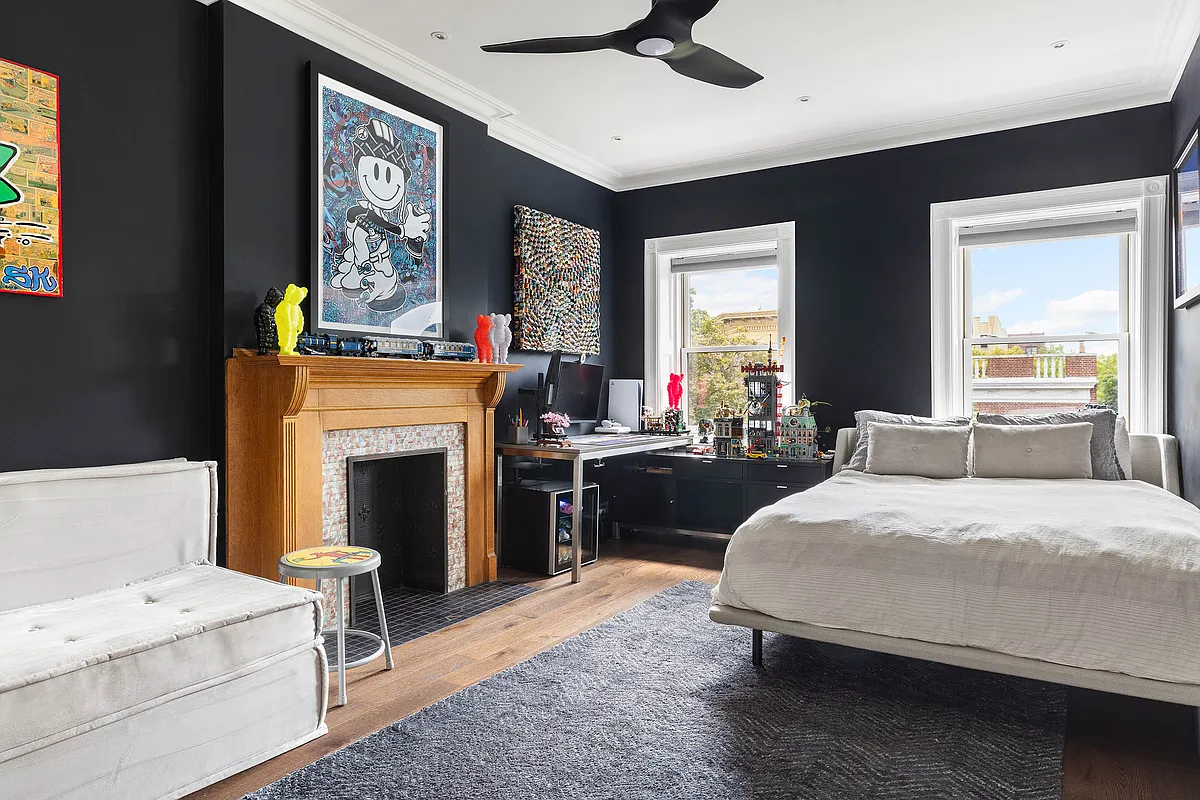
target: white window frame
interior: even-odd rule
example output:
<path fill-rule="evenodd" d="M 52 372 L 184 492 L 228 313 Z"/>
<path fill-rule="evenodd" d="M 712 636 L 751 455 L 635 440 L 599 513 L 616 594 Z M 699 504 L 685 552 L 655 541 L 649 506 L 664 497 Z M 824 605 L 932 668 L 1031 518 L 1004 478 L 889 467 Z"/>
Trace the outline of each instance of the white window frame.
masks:
<path fill-rule="evenodd" d="M 959 241 L 961 232 L 975 225 L 1019 226 L 1037 220 L 1086 217 L 1109 212 L 1133 212 L 1136 216 L 1135 232 L 1129 233 L 1122 260 L 1120 360 L 1120 405 L 1132 433 L 1163 433 L 1166 425 L 1166 356 L 1168 293 L 1166 176 L 931 205 L 931 271 L 932 403 L 934 416 L 970 415 L 971 336 L 969 255 Z M 1025 337 L 1009 336 L 1005 340 L 1056 341 L 1054 334 Z M 1093 338 L 1114 339 L 1112 335 L 1099 335 Z M 1087 337 L 1065 336 L 1070 341 Z"/>
<path fill-rule="evenodd" d="M 778 354 L 780 343 L 774 342 L 776 357 L 784 368 L 785 404 L 789 403 L 794 372 L 795 330 L 795 222 L 776 224 L 688 235 L 647 239 L 645 245 L 644 294 L 644 401 L 659 412 L 667 406 L 666 386 L 670 373 L 683 374 L 685 391 L 683 410 L 687 416 L 687 354 L 693 352 L 740 352 L 766 350 L 767 345 L 740 345 L 693 348 L 686 347 L 687 326 L 686 299 L 677 287 L 683 283 L 684 275 L 671 269 L 673 260 L 719 251 L 753 250 L 773 243 L 777 271 L 778 315 L 778 334 L 788 342 L 781 358 Z"/>

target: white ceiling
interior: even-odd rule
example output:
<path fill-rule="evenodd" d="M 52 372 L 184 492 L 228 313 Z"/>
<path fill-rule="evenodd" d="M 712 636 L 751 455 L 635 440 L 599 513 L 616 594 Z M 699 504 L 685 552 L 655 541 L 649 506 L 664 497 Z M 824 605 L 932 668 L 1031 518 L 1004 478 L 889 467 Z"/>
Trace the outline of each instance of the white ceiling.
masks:
<path fill-rule="evenodd" d="M 746 64 L 767 78 L 746 90 L 731 90 L 688 80 L 660 64 L 611 51 L 564 55 L 484 54 L 479 45 L 533 37 L 600 33 L 622 28 L 647 14 L 650 0 L 234 0 L 488 122 L 493 135 L 612 188 L 625 189 L 791 163 L 1167 101 L 1200 30 L 1200 0 L 724 0 L 695 27 L 694 38 Z M 433 40 L 434 30 L 450 33 L 450 41 Z M 1070 45 L 1058 51 L 1050 43 L 1066 39 Z"/>

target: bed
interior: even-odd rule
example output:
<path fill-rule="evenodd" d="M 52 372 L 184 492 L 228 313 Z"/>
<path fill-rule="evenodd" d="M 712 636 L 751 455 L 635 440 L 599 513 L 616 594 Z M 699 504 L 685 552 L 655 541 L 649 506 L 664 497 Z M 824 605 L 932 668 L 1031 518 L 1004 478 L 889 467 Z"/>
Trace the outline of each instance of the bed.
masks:
<path fill-rule="evenodd" d="M 971 478 L 940 480 L 903 475 L 874 475 L 841 469 L 857 442 L 855 429 L 840 430 L 832 479 L 757 512 L 732 537 L 709 615 L 715 622 L 751 628 L 755 664 L 761 664 L 763 631 L 1109 692 L 1200 706 L 1200 510 L 1180 498 L 1177 445 L 1172 436 L 1132 435 L 1132 481 Z"/>

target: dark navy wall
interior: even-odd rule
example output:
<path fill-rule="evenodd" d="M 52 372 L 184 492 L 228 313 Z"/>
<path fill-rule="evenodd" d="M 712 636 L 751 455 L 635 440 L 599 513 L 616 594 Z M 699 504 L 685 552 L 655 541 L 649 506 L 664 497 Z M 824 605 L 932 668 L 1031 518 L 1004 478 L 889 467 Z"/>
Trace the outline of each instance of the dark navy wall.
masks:
<path fill-rule="evenodd" d="M 617 194 L 616 308 L 618 369 L 625 377 L 641 374 L 643 355 L 643 247 L 644 239 L 796 220 L 797 263 L 797 391 L 834 404 L 821 421 L 836 427 L 852 424 L 854 410 L 869 408 L 924 414 L 930 413 L 930 204 L 1166 174 L 1170 166 L 1170 112 L 1166 103 L 1087 118 Z"/>
<path fill-rule="evenodd" d="M 1170 412 L 1172 431 L 1179 439 L 1180 444 L 1185 497 L 1200 504 L 1200 303 L 1191 307 L 1172 311 L 1170 367 L 1171 385 Z M 1193 52 L 1171 103 L 1173 165 L 1200 122 L 1200 44 Z"/>
<path fill-rule="evenodd" d="M 64 294 L 61 300 L 0 293 L 0 328 L 6 336 L 0 366 L 0 471 L 126 462 L 180 456 L 207 457 L 209 436 L 206 160 L 207 129 L 205 7 L 193 0 L 123 0 L 119 3 L 75 3 L 51 13 L 43 3 L 4 3 L 0 57 L 60 75 Z"/>

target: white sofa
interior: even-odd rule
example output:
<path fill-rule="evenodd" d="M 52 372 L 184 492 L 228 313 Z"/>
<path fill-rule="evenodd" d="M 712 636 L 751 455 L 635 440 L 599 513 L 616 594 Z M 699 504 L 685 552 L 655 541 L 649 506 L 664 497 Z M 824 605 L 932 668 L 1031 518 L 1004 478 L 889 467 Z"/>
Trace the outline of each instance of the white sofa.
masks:
<path fill-rule="evenodd" d="M 215 567 L 217 489 L 214 463 L 169 461 L 113 467 L 0 474 L 0 797 L 27 800 L 150 800 L 175 799 L 326 733 L 327 665 L 320 637 L 321 595 Z"/>

